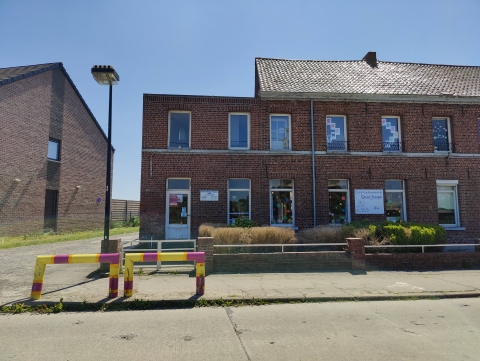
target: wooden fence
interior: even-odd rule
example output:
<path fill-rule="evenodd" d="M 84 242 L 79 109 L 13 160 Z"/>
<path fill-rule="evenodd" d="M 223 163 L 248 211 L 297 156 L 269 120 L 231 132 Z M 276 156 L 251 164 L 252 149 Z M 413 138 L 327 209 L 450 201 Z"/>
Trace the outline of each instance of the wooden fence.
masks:
<path fill-rule="evenodd" d="M 129 220 L 131 216 L 139 217 L 140 213 L 140 202 L 138 201 L 126 200 L 122 200 L 112 199 L 111 204 L 111 220 L 114 221 L 124 222 Z"/>

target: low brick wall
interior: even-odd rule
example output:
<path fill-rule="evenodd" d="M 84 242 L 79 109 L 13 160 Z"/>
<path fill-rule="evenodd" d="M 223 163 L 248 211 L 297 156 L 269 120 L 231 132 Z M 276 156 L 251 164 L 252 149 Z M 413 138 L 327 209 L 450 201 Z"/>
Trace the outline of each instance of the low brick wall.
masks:
<path fill-rule="evenodd" d="M 414 271 L 433 270 L 462 269 L 480 269 L 480 252 L 443 252 L 441 253 L 404 253 L 382 254 L 365 254 L 365 260 L 366 268 L 370 270 L 410 270 Z"/>
<path fill-rule="evenodd" d="M 351 270 L 352 266 L 352 262 L 350 256 L 345 252 L 312 252 L 310 253 L 280 253 L 258 254 L 215 254 L 213 258 L 213 268 L 214 272 L 223 273 L 228 273 L 249 272 L 253 273 L 260 272 L 295 272 L 318 271 Z"/>

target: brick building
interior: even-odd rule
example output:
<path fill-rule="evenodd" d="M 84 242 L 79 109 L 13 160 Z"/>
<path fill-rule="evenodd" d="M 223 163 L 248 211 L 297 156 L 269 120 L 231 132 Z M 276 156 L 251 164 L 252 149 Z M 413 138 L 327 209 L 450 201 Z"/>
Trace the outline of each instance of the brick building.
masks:
<path fill-rule="evenodd" d="M 141 237 L 170 239 L 196 237 L 199 225 L 206 222 L 227 223 L 238 217 L 248 217 L 262 224 L 301 229 L 327 224 L 336 225 L 359 219 L 421 222 L 445 225 L 451 242 L 469 241 L 478 236 L 480 229 L 480 205 L 476 201 L 480 168 L 480 67 L 384 62 L 376 59 L 376 53 L 370 52 L 360 61 L 309 61 L 257 58 L 255 62 L 255 98 L 144 94 L 141 193 Z"/>
<path fill-rule="evenodd" d="M 105 172 L 106 164 L 107 142 L 105 135 L 61 63 L 44 64 L 0 69 L 0 235 L 16 235 L 37 233 L 47 230 L 65 231 L 102 228 L 104 216 Z"/>

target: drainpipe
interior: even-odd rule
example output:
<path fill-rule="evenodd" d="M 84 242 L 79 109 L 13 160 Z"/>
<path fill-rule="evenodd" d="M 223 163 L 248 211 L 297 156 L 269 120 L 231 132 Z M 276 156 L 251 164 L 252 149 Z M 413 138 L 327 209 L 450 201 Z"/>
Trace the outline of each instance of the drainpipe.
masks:
<path fill-rule="evenodd" d="M 312 187 L 313 209 L 313 222 L 314 228 L 316 225 L 316 181 L 315 162 L 315 158 L 314 137 L 314 108 L 313 99 L 311 99 L 311 132 L 312 154 Z"/>

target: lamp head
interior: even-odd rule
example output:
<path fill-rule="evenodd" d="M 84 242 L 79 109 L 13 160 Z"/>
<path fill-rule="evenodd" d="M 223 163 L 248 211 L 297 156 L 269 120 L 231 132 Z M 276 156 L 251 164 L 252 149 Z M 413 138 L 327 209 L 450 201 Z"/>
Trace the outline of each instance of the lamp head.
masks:
<path fill-rule="evenodd" d="M 96 65 L 92 67 L 91 71 L 94 78 L 100 85 L 116 85 L 120 79 L 118 74 L 112 66 L 108 65 Z"/>

